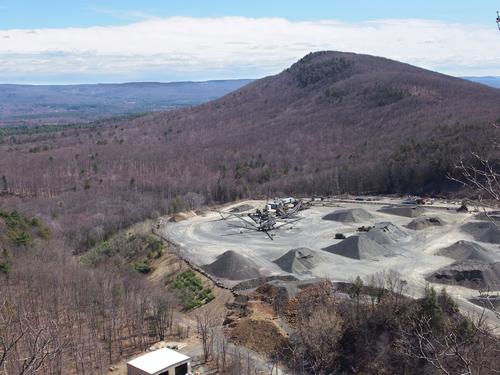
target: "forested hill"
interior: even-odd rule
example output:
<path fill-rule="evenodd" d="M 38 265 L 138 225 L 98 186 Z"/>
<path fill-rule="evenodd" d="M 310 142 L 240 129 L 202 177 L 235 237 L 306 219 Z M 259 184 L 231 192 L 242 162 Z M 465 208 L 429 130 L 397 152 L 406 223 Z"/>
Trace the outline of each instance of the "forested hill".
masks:
<path fill-rule="evenodd" d="M 148 115 L 133 119 L 111 121 L 90 126 L 56 128 L 48 132 L 0 131 L 0 190 L 7 201 L 19 208 L 37 212 L 54 219 L 76 243 L 90 244 L 116 229 L 149 216 L 197 206 L 206 202 L 221 202 L 248 196 L 288 194 L 302 195 L 347 192 L 406 193 L 438 193 L 455 188 L 445 177 L 459 158 L 469 156 L 471 149 L 488 153 L 494 129 L 490 124 L 500 118 L 500 90 L 378 57 L 336 52 L 321 52 L 308 55 L 280 74 L 256 81 L 217 100 L 195 107 Z"/>
<path fill-rule="evenodd" d="M 382 58 L 370 56 L 336 52 L 321 52 L 308 55 L 280 74 L 259 80 L 218 100 L 185 111 L 158 114 L 137 121 L 145 126 L 182 132 L 171 146 L 178 147 L 188 143 L 193 156 L 209 152 L 211 160 L 223 160 L 228 171 L 224 176 L 252 186 L 268 181 L 273 190 L 302 191 L 320 190 L 325 193 L 333 189 L 325 183 L 340 174 L 340 189 L 350 191 L 407 192 L 438 191 L 447 183 L 443 177 L 454 162 L 473 148 L 484 150 L 491 128 L 489 124 L 500 119 L 500 90 Z"/>

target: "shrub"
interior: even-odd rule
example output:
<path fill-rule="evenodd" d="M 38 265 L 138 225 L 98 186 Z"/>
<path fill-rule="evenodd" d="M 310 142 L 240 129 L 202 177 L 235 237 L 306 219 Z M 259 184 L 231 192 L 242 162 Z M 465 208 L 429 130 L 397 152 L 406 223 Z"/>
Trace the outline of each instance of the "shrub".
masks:
<path fill-rule="evenodd" d="M 176 277 L 172 284 L 172 288 L 176 290 L 186 310 L 190 310 L 203 305 L 213 300 L 215 296 L 211 288 L 204 288 L 202 281 L 193 270 L 187 270 Z"/>
<path fill-rule="evenodd" d="M 3 249 L 2 253 L 0 256 L 0 273 L 7 274 L 10 272 L 11 266 L 9 257 L 9 253 L 7 249 Z"/>
<path fill-rule="evenodd" d="M 151 272 L 152 268 L 148 261 L 146 260 L 142 261 L 140 261 L 135 263 L 134 266 L 135 271 L 136 271 L 143 274 L 147 274 Z"/>
<path fill-rule="evenodd" d="M 0 261 L 0 273 L 7 274 L 10 272 L 11 266 L 9 261 L 7 260 L 2 260 L 4 261 Z"/>
<path fill-rule="evenodd" d="M 101 262 L 103 258 L 96 248 L 90 250 L 81 256 L 80 261 L 83 264 L 89 266 L 95 266 Z"/>
<path fill-rule="evenodd" d="M 445 317 L 442 309 L 439 303 L 437 294 L 434 288 L 427 286 L 425 290 L 425 294 L 423 299 L 421 303 L 421 311 L 423 314 L 431 319 L 431 324 L 433 329 L 437 330 L 441 330 L 444 326 L 445 322 Z"/>
<path fill-rule="evenodd" d="M 31 242 L 31 238 L 29 233 L 25 231 L 20 231 L 22 232 L 15 232 L 13 233 L 13 237 L 11 237 L 13 241 L 16 246 L 27 246 Z"/>
<path fill-rule="evenodd" d="M 47 240 L 49 239 L 51 235 L 49 230 L 46 226 L 40 225 L 36 233 L 39 237 L 45 240 Z"/>
<path fill-rule="evenodd" d="M 161 240 L 152 235 L 140 233 L 136 234 L 122 232 L 104 241 L 95 242 L 92 248 L 81 257 L 81 262 L 87 265 L 95 266 L 106 259 L 113 257 L 120 257 L 125 262 L 132 265 L 131 267 L 137 271 L 136 264 L 143 263 L 143 259 L 159 259 L 163 254 L 163 244 Z M 147 273 L 145 267 L 138 267 L 142 269 L 141 273 Z"/>
<path fill-rule="evenodd" d="M 47 240 L 50 236 L 50 232 L 40 219 L 34 217 L 30 219 L 16 211 L 9 212 L 0 210 L 0 219 L 3 219 L 7 227 L 6 236 L 15 246 L 26 246 L 30 244 L 33 236 Z"/>

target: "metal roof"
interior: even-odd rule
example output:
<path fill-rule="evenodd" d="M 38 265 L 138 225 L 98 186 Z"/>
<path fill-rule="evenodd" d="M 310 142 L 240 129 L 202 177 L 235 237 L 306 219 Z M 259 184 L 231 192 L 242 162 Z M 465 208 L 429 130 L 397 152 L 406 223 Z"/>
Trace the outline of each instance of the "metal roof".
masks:
<path fill-rule="evenodd" d="M 159 372 L 168 368 L 181 364 L 190 360 L 190 357 L 168 348 L 164 348 L 145 354 L 139 357 L 128 362 L 127 364 L 139 369 L 149 374 L 154 375 Z"/>

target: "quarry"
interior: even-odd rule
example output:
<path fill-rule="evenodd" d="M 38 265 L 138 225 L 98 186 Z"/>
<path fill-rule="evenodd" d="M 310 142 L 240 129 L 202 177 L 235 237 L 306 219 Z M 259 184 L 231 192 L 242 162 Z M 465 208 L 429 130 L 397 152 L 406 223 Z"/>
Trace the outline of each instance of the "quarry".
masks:
<path fill-rule="evenodd" d="M 163 237 L 177 245 L 181 256 L 226 287 L 241 291 L 252 291 L 266 283 L 279 286 L 291 294 L 316 281 L 327 279 L 339 283 L 351 283 L 358 276 L 364 280 L 381 273 L 397 271 L 406 282 L 408 296 L 417 298 L 422 295 L 426 286 L 431 285 L 438 289 L 445 287 L 464 311 L 480 313 L 485 303 L 490 304 L 490 300 L 480 299 L 479 294 L 494 299 L 500 290 L 500 232 L 495 223 L 496 216 L 491 216 L 482 208 L 469 207 L 469 211 L 460 210 L 461 203 L 437 200 L 431 205 L 408 205 L 400 198 L 375 197 L 352 199 L 302 199 L 303 207 L 285 220 L 278 220 L 271 230 L 251 230 L 247 223 L 249 218 L 269 203 L 263 200 L 250 200 L 225 206 L 219 210 L 191 213 L 163 223 L 159 229 Z M 486 315 L 494 316 L 494 312 L 487 310 Z"/>

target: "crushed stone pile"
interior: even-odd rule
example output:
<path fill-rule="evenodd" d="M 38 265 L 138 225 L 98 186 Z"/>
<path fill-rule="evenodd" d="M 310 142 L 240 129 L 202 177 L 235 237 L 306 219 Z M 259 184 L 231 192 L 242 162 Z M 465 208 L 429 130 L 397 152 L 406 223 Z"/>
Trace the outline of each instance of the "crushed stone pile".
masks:
<path fill-rule="evenodd" d="M 366 236 L 381 245 L 393 245 L 402 242 L 407 241 L 411 239 L 411 235 L 404 229 L 390 222 L 384 222 L 382 223 L 378 223 L 372 228 L 367 232 Z"/>
<path fill-rule="evenodd" d="M 407 228 L 415 230 L 423 230 L 430 227 L 443 226 L 446 224 L 443 220 L 438 217 L 420 217 L 416 219 L 415 219 L 408 224 Z"/>
<path fill-rule="evenodd" d="M 273 261 L 275 263 L 283 270 L 290 273 L 294 273 L 301 274 L 309 272 L 313 268 L 319 263 L 321 262 L 321 256 L 315 252 L 307 248 L 297 248 L 289 251 L 279 258 Z"/>
<path fill-rule="evenodd" d="M 368 221 L 374 218 L 369 212 L 364 209 L 360 208 L 355 208 L 353 209 L 346 209 L 338 210 L 324 216 L 322 220 L 334 221 L 346 223 L 360 223 Z"/>
<path fill-rule="evenodd" d="M 228 250 L 217 257 L 217 258 L 213 263 L 203 266 L 206 271 L 214 276 L 231 280 L 243 280 L 257 278 L 262 276 L 258 266 L 250 259 L 231 250 Z"/>
<path fill-rule="evenodd" d="M 500 211 L 491 211 L 489 212 L 482 212 L 474 216 L 476 217 L 473 217 L 477 220 L 488 221 L 500 221 Z"/>
<path fill-rule="evenodd" d="M 384 213 L 400 216 L 411 218 L 419 217 L 419 216 L 423 215 L 426 211 L 423 207 L 417 206 L 386 206 L 381 208 L 377 211 Z"/>
<path fill-rule="evenodd" d="M 348 238 L 338 243 L 325 248 L 323 250 L 334 254 L 358 260 L 374 259 L 382 257 L 393 256 L 394 252 L 384 246 L 379 244 L 365 234 L 361 234 L 348 237 Z"/>
<path fill-rule="evenodd" d="M 470 222 L 462 226 L 463 231 L 473 236 L 475 240 L 483 242 L 493 243 L 500 244 L 500 230 L 494 222 L 488 221 L 479 221 L 475 222 Z"/>
<path fill-rule="evenodd" d="M 488 250 L 484 248 L 478 244 L 473 242 L 461 240 L 448 247 L 438 250 L 435 255 L 438 255 L 448 257 L 454 259 L 458 261 L 471 260 L 479 261 L 487 263 L 491 263 L 499 259 L 493 252 Z"/>
<path fill-rule="evenodd" d="M 232 213 L 240 213 L 248 211 L 253 209 L 253 206 L 252 206 L 248 204 L 243 204 L 232 208 L 229 212 Z"/>
<path fill-rule="evenodd" d="M 500 262 L 492 263 L 488 263 L 472 260 L 458 261 L 435 272 L 427 278 L 428 281 L 438 283 L 450 285 L 458 285 L 464 287 L 475 289 L 484 289 L 488 288 L 492 290 L 500 290 Z"/>

